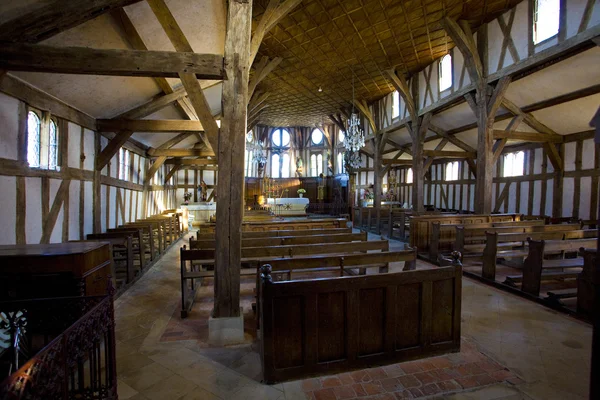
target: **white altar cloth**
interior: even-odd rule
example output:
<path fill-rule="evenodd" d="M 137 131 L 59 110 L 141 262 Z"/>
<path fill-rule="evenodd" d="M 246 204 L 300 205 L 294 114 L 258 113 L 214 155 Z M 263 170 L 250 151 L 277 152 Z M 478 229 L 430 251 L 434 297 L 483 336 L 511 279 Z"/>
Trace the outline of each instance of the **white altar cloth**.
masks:
<path fill-rule="evenodd" d="M 182 208 L 188 208 L 189 214 L 194 216 L 194 223 L 196 224 L 200 222 L 209 222 L 211 216 L 216 214 L 216 203 L 201 202 L 199 203 L 192 203 L 185 205 L 181 205 Z"/>
<path fill-rule="evenodd" d="M 301 216 L 306 215 L 306 210 L 309 204 L 309 198 L 268 198 L 266 206 L 272 209 L 272 210 L 276 215 L 289 216 Z"/>

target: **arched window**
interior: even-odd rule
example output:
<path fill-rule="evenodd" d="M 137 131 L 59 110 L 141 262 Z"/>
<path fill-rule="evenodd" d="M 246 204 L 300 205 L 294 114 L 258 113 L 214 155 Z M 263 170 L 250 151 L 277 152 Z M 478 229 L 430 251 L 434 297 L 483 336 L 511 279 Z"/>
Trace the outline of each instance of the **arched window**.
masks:
<path fill-rule="evenodd" d="M 512 153 L 508 153 L 504 155 L 503 176 L 508 177 L 522 176 L 524 173 L 524 163 L 525 165 L 524 152 L 522 151 Z"/>
<path fill-rule="evenodd" d="M 534 4 L 534 17 L 533 26 L 534 24 L 533 40 L 534 44 L 537 44 L 553 37 L 558 34 L 560 26 L 560 0 L 536 0 Z"/>
<path fill-rule="evenodd" d="M 439 91 L 441 92 L 448 89 L 452 86 L 452 59 L 450 53 L 441 58 L 439 65 Z"/>
<path fill-rule="evenodd" d="M 313 144 L 315 145 L 319 145 L 323 143 L 324 135 L 322 131 L 320 129 L 316 128 L 317 129 L 314 129 L 311 135 L 311 139 Z"/>
<path fill-rule="evenodd" d="M 271 160 L 271 177 L 274 178 L 279 178 L 280 176 L 280 155 L 278 154 L 273 154 Z"/>
<path fill-rule="evenodd" d="M 342 152 L 339 152 L 337 156 L 337 164 L 338 174 L 342 174 L 345 173 L 344 159 L 343 154 Z"/>
<path fill-rule="evenodd" d="M 129 178 L 130 162 L 130 152 L 127 150 L 121 147 L 119 150 L 119 179 L 124 180 L 128 180 Z"/>
<path fill-rule="evenodd" d="M 40 117 L 37 113 L 33 111 L 29 111 L 28 116 L 28 128 L 27 135 L 28 139 L 27 156 L 29 166 L 37 168 L 40 167 L 40 143 L 41 121 Z"/>
<path fill-rule="evenodd" d="M 273 132 L 272 137 L 272 143 L 274 147 L 288 147 L 290 143 L 290 135 L 288 131 L 284 129 L 278 129 Z"/>
<path fill-rule="evenodd" d="M 316 153 L 311 155 L 310 160 L 311 176 L 316 177 L 318 177 L 323 171 L 323 158 L 322 154 L 316 154 Z"/>
<path fill-rule="evenodd" d="M 51 119 L 49 123 L 49 128 L 48 151 L 48 169 L 52 170 L 56 170 L 58 165 L 58 129 L 55 121 Z"/>
<path fill-rule="evenodd" d="M 392 118 L 396 118 L 400 116 L 400 96 L 398 91 L 394 91 L 393 93 L 392 102 Z"/>
<path fill-rule="evenodd" d="M 290 176 L 290 156 L 288 153 L 284 153 L 281 158 L 281 164 L 282 162 L 281 169 L 281 177 L 284 178 L 289 178 Z"/>
<path fill-rule="evenodd" d="M 408 184 L 412 184 L 413 182 L 413 172 L 412 168 L 410 168 L 407 170 L 406 179 L 406 183 Z"/>

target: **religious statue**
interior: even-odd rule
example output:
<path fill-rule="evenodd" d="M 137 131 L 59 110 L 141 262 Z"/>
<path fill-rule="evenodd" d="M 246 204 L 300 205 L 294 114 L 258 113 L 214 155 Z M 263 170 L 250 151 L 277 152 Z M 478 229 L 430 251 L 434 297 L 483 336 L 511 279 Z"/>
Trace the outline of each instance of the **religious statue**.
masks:
<path fill-rule="evenodd" d="M 200 185 L 201 197 L 201 201 L 206 201 L 207 197 L 207 186 L 203 179 Z"/>
<path fill-rule="evenodd" d="M 333 169 L 333 165 L 332 160 L 331 153 L 328 149 L 327 154 L 327 159 L 328 175 L 333 175 L 334 171 Z"/>
<path fill-rule="evenodd" d="M 303 161 L 301 157 L 298 157 L 296 161 L 296 173 L 298 177 L 302 177 L 303 171 Z"/>

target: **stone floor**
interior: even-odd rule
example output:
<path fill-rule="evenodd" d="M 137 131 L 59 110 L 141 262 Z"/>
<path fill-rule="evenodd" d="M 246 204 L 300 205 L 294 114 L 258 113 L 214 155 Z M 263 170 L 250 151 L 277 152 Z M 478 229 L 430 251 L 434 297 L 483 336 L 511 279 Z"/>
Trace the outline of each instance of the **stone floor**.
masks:
<path fill-rule="evenodd" d="M 485 357 L 470 364 L 484 363 L 477 367 L 496 380 L 476 382 L 480 387 L 473 389 L 473 384 L 455 377 L 442 385 L 431 381 L 433 375 L 425 363 L 406 363 L 380 369 L 359 371 L 360 377 L 350 374 L 267 386 L 260 383 L 260 363 L 252 339 L 252 327 L 247 324 L 248 344 L 225 348 L 208 347 L 202 339 L 203 317 L 191 318 L 192 324 L 179 320 L 180 294 L 178 248 L 187 242 L 183 240 L 174 247 L 133 286 L 116 301 L 117 359 L 120 399 L 227 399 L 272 399 L 276 400 L 365 398 L 370 399 L 411 398 L 415 395 L 443 399 L 584 399 L 588 389 L 592 332 L 590 326 L 527 301 L 468 279 L 463 279 L 462 326 L 463 342 L 462 353 L 448 356 L 451 361 L 468 354 Z M 209 309 L 211 297 L 199 295 L 198 301 L 202 308 Z M 482 375 L 480 370 L 469 370 L 470 375 Z M 482 365 L 494 370 L 486 371 Z"/>

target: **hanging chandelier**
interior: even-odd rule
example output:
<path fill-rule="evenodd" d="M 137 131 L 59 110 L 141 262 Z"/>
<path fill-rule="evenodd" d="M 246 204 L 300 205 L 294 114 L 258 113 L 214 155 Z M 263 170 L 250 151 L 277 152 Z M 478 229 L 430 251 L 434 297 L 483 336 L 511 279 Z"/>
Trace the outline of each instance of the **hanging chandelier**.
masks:
<path fill-rule="evenodd" d="M 348 122 L 348 127 L 343 144 L 346 149 L 351 152 L 358 152 L 365 144 L 365 139 L 364 132 L 360 126 L 359 114 L 354 111 L 355 98 L 354 75 L 352 70 L 352 111 L 350 119 Z"/>
<path fill-rule="evenodd" d="M 351 152 L 358 152 L 361 148 L 365 146 L 365 138 L 364 133 L 360 126 L 359 117 L 357 113 L 352 113 L 351 117 L 348 123 L 348 128 L 344 140 L 343 144 L 346 149 Z"/>

